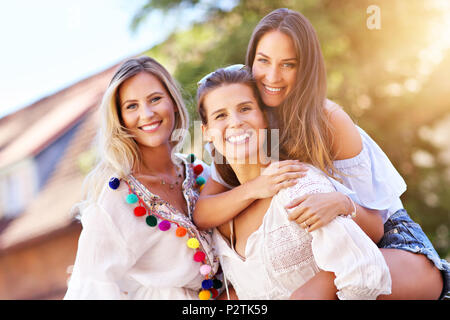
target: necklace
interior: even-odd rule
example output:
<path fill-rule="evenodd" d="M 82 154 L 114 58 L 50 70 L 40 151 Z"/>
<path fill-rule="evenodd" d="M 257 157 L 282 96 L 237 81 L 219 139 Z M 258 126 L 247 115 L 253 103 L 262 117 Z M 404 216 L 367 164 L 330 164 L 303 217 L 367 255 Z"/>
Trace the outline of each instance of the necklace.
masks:
<path fill-rule="evenodd" d="M 170 190 L 174 190 L 172 189 L 176 188 L 174 187 L 179 185 L 180 179 L 182 180 L 182 176 L 183 177 L 181 169 L 179 165 L 175 164 L 176 172 L 176 174 L 175 183 L 170 183 L 168 182 L 164 179 L 160 177 L 160 184 L 163 185 L 168 185 Z"/>
<path fill-rule="evenodd" d="M 168 185 L 170 190 L 174 190 L 175 186 L 179 186 L 181 181 L 183 180 L 183 171 L 180 165 L 174 163 L 175 167 L 176 175 L 174 183 L 170 183 L 170 180 L 167 180 L 156 174 L 152 174 L 150 169 L 149 171 L 148 168 L 144 163 L 144 168 L 146 168 L 149 173 L 146 174 L 157 180 L 159 180 L 159 184 L 163 186 Z"/>

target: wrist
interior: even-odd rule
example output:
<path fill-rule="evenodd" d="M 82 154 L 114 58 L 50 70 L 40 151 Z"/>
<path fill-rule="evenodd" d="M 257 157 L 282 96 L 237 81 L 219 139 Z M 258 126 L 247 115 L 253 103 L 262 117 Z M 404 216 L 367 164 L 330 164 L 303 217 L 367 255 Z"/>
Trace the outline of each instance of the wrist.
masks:
<path fill-rule="evenodd" d="M 254 186 L 253 188 L 252 182 L 255 180 L 251 180 L 239 186 L 238 188 L 240 188 L 240 192 L 242 192 L 243 198 L 246 201 L 253 201 L 257 199 L 258 199 L 258 197 L 256 191 L 257 190 Z"/>
<path fill-rule="evenodd" d="M 356 205 L 353 200 L 352 200 L 350 196 L 346 195 L 345 194 L 346 201 L 347 199 L 348 208 L 346 211 L 346 216 L 347 216 L 353 219 L 356 218 Z"/>
<path fill-rule="evenodd" d="M 340 212 L 339 216 L 342 216 L 351 218 L 355 218 L 356 216 L 356 206 L 353 201 L 348 195 L 338 192 L 341 195 L 340 208 L 339 210 Z"/>

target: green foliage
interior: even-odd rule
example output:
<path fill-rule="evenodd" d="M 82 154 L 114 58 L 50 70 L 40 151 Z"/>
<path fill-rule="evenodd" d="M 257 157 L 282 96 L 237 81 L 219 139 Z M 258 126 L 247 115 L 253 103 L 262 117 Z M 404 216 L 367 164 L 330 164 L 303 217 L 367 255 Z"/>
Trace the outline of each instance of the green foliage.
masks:
<path fill-rule="evenodd" d="M 153 10 L 159 10 L 167 14 L 169 14 L 174 11 L 188 9 L 186 8 L 191 8 L 199 4 L 200 0 L 149 0 L 146 4 L 141 7 L 135 14 L 132 20 L 131 25 L 131 30 L 135 31 L 138 27 L 147 17 Z M 212 11 L 219 8 L 212 2 L 209 6 L 209 11 L 213 12 Z"/>
<path fill-rule="evenodd" d="M 435 125 L 450 113 L 450 78 L 447 73 L 450 68 L 449 39 L 442 36 L 444 30 L 434 28 L 450 17 L 450 11 L 430 5 L 427 1 L 304 0 L 298 1 L 241 0 L 230 12 L 221 11 L 213 1 L 201 2 L 203 6 L 209 5 L 207 19 L 200 24 L 193 25 L 191 29 L 173 34 L 166 42 L 149 50 L 146 54 L 155 57 L 171 71 L 184 89 L 188 103 L 191 119 L 198 119 L 195 109 L 196 82 L 203 76 L 219 67 L 244 62 L 248 42 L 253 29 L 261 18 L 274 9 L 284 7 L 299 11 L 309 19 L 315 28 L 320 39 L 327 68 L 328 80 L 328 97 L 343 106 L 357 124 L 370 134 L 385 152 L 408 184 L 408 191 L 401 197 L 408 211 L 430 237 L 441 256 L 449 256 L 450 180 L 449 156 L 443 158 L 443 147 L 432 142 L 432 135 L 423 135 L 424 130 L 431 133 Z M 136 23 L 153 9 L 163 10 L 169 13 L 180 5 L 189 6 L 198 5 L 198 1 L 153 1 L 148 2 L 136 16 Z M 369 15 L 366 11 L 369 5 L 378 5 L 381 13 L 381 30 L 370 30 L 366 23 Z M 414 160 L 418 153 L 425 153 L 432 159 L 432 165 L 423 165 Z"/>

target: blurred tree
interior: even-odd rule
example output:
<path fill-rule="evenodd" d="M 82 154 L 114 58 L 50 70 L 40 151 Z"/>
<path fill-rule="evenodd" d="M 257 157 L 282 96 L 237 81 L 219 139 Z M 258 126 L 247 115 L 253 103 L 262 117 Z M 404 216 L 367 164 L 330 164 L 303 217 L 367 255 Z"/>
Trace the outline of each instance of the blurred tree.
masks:
<path fill-rule="evenodd" d="M 368 132 L 386 153 L 407 182 L 409 190 L 401 197 L 410 215 L 423 227 L 442 256 L 448 256 L 450 252 L 449 230 L 450 210 L 450 157 L 446 157 L 441 145 L 435 143 L 434 127 L 450 113 L 450 51 L 450 38 L 449 34 L 450 6 L 444 1 L 432 0 L 426 1 L 354 0 L 350 1 L 322 0 L 283 1 L 279 0 L 246 0 L 236 1 L 236 6 L 231 11 L 223 10 L 215 1 L 173 0 L 149 0 L 136 15 L 133 24 L 134 29 L 153 10 L 161 10 L 167 14 L 185 8 L 200 6 L 206 11 L 205 21 L 193 25 L 190 29 L 174 33 L 168 40 L 144 53 L 156 58 L 172 72 L 184 89 L 191 119 L 198 119 L 195 109 L 196 82 L 206 74 L 222 66 L 244 62 L 247 45 L 254 27 L 263 16 L 276 8 L 285 7 L 301 12 L 311 21 L 319 36 L 327 68 L 329 98 L 342 105 L 358 125 Z M 380 29 L 368 29 L 367 20 L 370 16 L 366 9 L 371 5 L 378 6 L 381 18 Z M 448 130 L 441 134 L 450 135 Z"/>

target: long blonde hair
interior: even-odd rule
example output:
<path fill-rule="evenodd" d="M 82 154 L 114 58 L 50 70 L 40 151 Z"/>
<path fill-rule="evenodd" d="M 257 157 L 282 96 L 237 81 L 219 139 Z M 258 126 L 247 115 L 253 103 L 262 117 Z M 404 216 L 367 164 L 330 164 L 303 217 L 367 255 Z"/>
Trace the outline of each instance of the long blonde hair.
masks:
<path fill-rule="evenodd" d="M 325 65 L 318 38 L 312 25 L 302 14 L 286 8 L 282 8 L 273 11 L 264 17 L 255 28 L 252 35 L 247 49 L 246 64 L 252 69 L 256 53 L 256 48 L 262 36 L 271 31 L 277 30 L 289 36 L 292 40 L 299 59 L 299 66 L 293 88 L 281 105 L 276 108 L 279 121 L 281 154 L 288 158 L 295 159 L 312 164 L 328 175 L 335 178 L 338 171 L 333 164 L 331 124 L 330 126 L 325 108 L 327 87 Z"/>
<path fill-rule="evenodd" d="M 179 87 L 176 82 L 166 69 L 154 59 L 146 56 L 126 60 L 119 68 L 112 79 L 104 95 L 100 107 L 100 125 L 96 139 L 98 155 L 98 162 L 96 166 L 86 177 L 83 185 L 85 200 L 80 204 L 88 204 L 97 200 L 102 190 L 112 176 L 122 178 L 131 173 L 132 169 L 140 164 L 141 158 L 141 152 L 133 137 L 126 129 L 121 118 L 119 90 L 123 82 L 141 72 L 148 72 L 159 79 L 170 95 L 176 108 L 175 117 L 175 123 L 173 133 L 177 130 L 177 141 L 171 143 L 174 152 L 181 148 L 189 125 L 188 114 Z"/>

